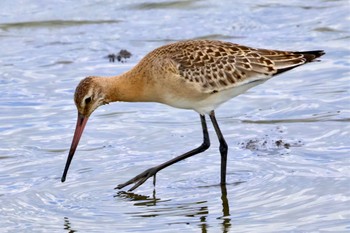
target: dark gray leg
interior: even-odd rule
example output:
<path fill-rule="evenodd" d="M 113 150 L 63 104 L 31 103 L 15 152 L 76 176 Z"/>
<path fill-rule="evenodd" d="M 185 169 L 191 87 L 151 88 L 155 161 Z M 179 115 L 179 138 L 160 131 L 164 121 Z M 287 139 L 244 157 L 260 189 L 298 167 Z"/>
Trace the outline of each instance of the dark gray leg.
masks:
<path fill-rule="evenodd" d="M 199 147 L 192 150 L 184 154 L 174 158 L 164 163 L 154 167 L 150 168 L 136 176 L 132 179 L 122 184 L 118 185 L 115 189 L 120 189 L 124 187 L 133 183 L 137 183 L 128 191 L 132 191 L 134 190 L 141 185 L 149 178 L 156 175 L 156 173 L 165 168 L 175 163 L 190 157 L 194 155 L 202 152 L 206 150 L 210 147 L 210 141 L 206 123 L 205 116 L 204 115 L 200 115 L 201 122 L 203 133 L 203 142 Z M 155 180 L 154 178 L 154 182 L 155 184 Z"/>
<path fill-rule="evenodd" d="M 220 145 L 220 148 L 219 148 L 221 156 L 221 185 L 226 184 L 226 173 L 227 161 L 227 157 L 228 147 L 226 142 L 223 136 L 216 119 L 214 111 L 211 111 L 209 115 L 215 130 L 216 134 L 217 134 Z"/>

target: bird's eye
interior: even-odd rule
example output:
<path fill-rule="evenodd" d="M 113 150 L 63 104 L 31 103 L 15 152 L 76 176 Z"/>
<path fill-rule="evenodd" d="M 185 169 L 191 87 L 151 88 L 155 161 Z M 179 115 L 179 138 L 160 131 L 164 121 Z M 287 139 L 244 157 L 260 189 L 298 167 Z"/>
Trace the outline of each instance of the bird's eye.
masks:
<path fill-rule="evenodd" d="M 87 97 L 85 100 L 85 104 L 89 104 L 91 102 L 92 98 L 91 97 Z"/>

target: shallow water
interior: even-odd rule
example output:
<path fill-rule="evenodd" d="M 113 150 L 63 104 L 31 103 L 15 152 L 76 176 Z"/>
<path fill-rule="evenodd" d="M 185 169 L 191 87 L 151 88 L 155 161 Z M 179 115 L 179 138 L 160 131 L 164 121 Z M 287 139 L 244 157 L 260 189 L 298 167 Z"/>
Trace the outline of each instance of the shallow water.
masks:
<path fill-rule="evenodd" d="M 37 0 L 33 1 L 0 1 L 0 92 L 0 206 L 1 232 L 236 232 L 350 232 L 350 94 L 350 28 L 349 1 L 324 0 L 279 2 L 275 1 L 160 1 L 57 1 L 53 3 Z M 279 49 L 301 50 L 324 49 L 327 54 L 318 62 L 303 66 L 272 79 L 223 105 L 216 113 L 229 147 L 227 187 L 220 187 L 218 145 L 215 134 L 210 126 L 212 146 L 208 151 L 164 170 L 158 174 L 155 189 L 150 180 L 133 192 L 117 191 L 112 188 L 148 168 L 163 162 L 200 144 L 202 139 L 199 118 L 196 113 L 152 103 L 119 103 L 102 107 L 93 114 L 85 130 L 65 183 L 60 181 L 75 126 L 76 112 L 72 98 L 76 84 L 84 77 L 91 75 L 115 75 L 131 68 L 149 51 L 168 42 L 192 38 L 219 39 L 252 46 Z M 134 55 L 124 63 L 109 63 L 105 56 L 125 48 Z"/>

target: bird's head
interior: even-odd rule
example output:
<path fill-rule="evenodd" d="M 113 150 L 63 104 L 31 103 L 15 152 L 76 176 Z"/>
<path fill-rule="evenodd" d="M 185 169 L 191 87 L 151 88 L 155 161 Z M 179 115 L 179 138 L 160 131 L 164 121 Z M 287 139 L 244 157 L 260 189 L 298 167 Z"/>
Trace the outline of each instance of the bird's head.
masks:
<path fill-rule="evenodd" d="M 74 100 L 79 114 L 85 117 L 89 117 L 92 113 L 95 110 L 100 106 L 106 103 L 104 99 L 105 99 L 105 96 L 102 90 L 102 87 L 98 81 L 98 77 L 87 77 L 80 82 L 76 89 L 74 97 Z"/>
<path fill-rule="evenodd" d="M 105 100 L 105 96 L 103 92 L 103 89 L 97 77 L 87 77 L 81 81 L 77 87 L 75 92 L 74 99 L 78 112 L 78 116 L 77 120 L 76 127 L 72 142 L 68 156 L 64 172 L 61 181 L 64 182 L 69 168 L 69 166 L 73 157 L 84 129 L 89 117 L 95 109 L 102 105 L 107 103 Z"/>

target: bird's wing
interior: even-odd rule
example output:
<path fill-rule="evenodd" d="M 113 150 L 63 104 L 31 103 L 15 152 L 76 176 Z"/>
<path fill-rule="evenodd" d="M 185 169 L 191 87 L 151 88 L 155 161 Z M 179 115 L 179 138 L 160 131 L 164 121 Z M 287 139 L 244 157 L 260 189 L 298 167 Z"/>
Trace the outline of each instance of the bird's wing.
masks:
<path fill-rule="evenodd" d="M 175 71 L 184 79 L 188 82 L 192 82 L 195 85 L 200 87 L 201 91 L 206 93 L 215 92 L 250 83 L 256 81 L 270 78 L 274 75 L 305 63 L 307 60 L 303 54 L 284 51 L 259 49 L 255 49 L 248 47 L 226 42 L 214 41 L 194 41 L 193 44 L 185 43 L 181 48 L 181 44 L 177 44 L 177 48 L 171 48 L 173 51 L 170 58 L 176 67 Z"/>

